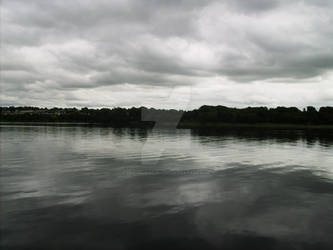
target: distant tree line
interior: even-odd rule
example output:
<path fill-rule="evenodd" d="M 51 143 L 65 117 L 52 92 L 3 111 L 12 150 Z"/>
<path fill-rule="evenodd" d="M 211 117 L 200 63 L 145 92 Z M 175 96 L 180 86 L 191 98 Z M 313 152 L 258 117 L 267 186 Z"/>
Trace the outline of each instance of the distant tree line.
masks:
<path fill-rule="evenodd" d="M 186 111 L 183 117 L 183 121 L 189 121 L 203 123 L 209 122 L 214 123 L 218 122 L 227 123 L 242 123 L 247 124 L 262 123 L 285 124 L 294 124 L 333 125 L 333 107 L 321 107 L 318 111 L 313 107 L 310 106 L 302 110 L 302 111 L 295 107 L 279 107 L 275 108 L 259 107 L 251 107 L 240 109 L 234 108 L 230 108 L 223 106 L 201 106 L 199 109 L 187 112 Z"/>
<path fill-rule="evenodd" d="M 295 107 L 285 107 L 269 108 L 265 107 L 231 108 L 223 106 L 208 106 L 206 105 L 192 111 L 170 110 L 165 110 L 141 107 L 139 108 L 114 108 L 110 109 L 106 108 L 98 109 L 83 108 L 79 109 L 73 108 L 56 108 L 20 107 L 0 107 L 0 121 L 5 122 L 71 122 L 100 123 L 118 127 L 127 126 L 131 127 L 152 126 L 156 123 L 165 124 L 183 127 L 200 126 L 204 126 L 208 124 L 286 124 L 303 125 L 333 125 L 333 107 L 321 107 L 318 111 L 313 107 L 308 107 L 302 111 Z"/>

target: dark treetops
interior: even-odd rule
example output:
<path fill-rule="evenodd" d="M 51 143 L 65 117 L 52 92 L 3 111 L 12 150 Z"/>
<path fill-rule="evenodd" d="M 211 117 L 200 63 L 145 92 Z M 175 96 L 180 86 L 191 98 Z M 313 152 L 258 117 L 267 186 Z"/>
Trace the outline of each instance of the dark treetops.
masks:
<path fill-rule="evenodd" d="M 0 122 L 68 122 L 91 123 L 97 123 L 119 127 L 141 127 L 157 125 L 165 125 L 177 127 L 194 127 L 234 125 L 283 125 L 306 126 L 333 126 L 333 107 L 321 107 L 318 111 L 313 107 L 308 107 L 304 110 L 300 110 L 295 107 L 285 107 L 269 108 L 265 107 L 231 108 L 223 106 L 208 106 L 206 105 L 192 111 L 172 110 L 165 110 L 141 107 L 139 108 L 111 108 L 94 109 L 84 108 L 80 109 L 72 108 L 53 108 L 23 107 L 1 107 Z"/>

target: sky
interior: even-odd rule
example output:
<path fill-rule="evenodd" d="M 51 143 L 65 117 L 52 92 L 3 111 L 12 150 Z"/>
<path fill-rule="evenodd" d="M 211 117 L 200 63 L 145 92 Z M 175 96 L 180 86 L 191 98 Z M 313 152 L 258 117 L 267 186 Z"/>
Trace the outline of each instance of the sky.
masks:
<path fill-rule="evenodd" d="M 0 100 L 1 105 L 53 107 L 138 107 L 143 106 L 161 108 L 192 109 L 205 105 L 223 105 L 233 107 L 262 106 L 295 106 L 301 108 L 308 106 L 333 106 L 333 1 L 325 0 L 170 0 L 1 0 L 1 20 L 0 67 L 1 71 Z"/>

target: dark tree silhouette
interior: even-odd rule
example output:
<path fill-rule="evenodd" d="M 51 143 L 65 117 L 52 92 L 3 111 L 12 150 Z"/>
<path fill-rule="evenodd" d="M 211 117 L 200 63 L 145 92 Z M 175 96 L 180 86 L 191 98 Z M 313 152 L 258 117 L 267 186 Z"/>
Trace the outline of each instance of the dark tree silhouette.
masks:
<path fill-rule="evenodd" d="M 105 124 L 110 126 L 121 127 L 141 127 L 152 126 L 157 122 L 161 124 L 183 127 L 191 127 L 218 126 L 224 124 L 260 124 L 270 124 L 307 125 L 333 125 L 333 107 L 322 107 L 318 110 L 310 106 L 302 111 L 295 107 L 284 107 L 270 108 L 264 107 L 230 108 L 223 106 L 211 106 L 205 105 L 197 109 L 191 111 L 171 110 L 165 110 L 141 107 L 139 108 L 114 108 L 90 109 L 86 107 L 81 109 L 71 108 L 55 108 L 22 107 L 0 107 L 0 121 L 5 122 L 77 122 Z"/>

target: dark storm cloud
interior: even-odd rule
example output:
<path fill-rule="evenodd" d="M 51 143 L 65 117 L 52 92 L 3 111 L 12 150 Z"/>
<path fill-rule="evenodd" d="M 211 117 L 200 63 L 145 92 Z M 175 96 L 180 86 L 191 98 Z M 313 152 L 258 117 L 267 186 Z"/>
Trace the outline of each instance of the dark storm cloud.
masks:
<path fill-rule="evenodd" d="M 10 99 L 14 102 L 20 90 L 24 89 L 51 91 L 78 91 L 82 89 L 94 89 L 98 87 L 128 84 L 139 86 L 157 86 L 164 87 L 213 84 L 217 86 L 222 83 L 213 80 L 219 77 L 235 83 L 250 83 L 254 81 L 273 81 L 277 79 L 287 79 L 291 82 L 299 82 L 328 74 L 333 69 L 333 32 L 331 28 L 333 21 L 333 6 L 330 0 L 307 0 L 301 1 L 271 0 L 226 0 L 222 1 L 208 0 L 171 0 L 167 1 L 145 0 L 98 0 L 67 1 L 63 0 L 50 1 L 38 0 L 31 1 L 15 0 L 4 0 L 2 4 L 1 29 L 1 51 L 5 58 L 1 62 L 1 82 L 3 102 Z M 33 97 L 38 100 L 38 95 Z"/>

